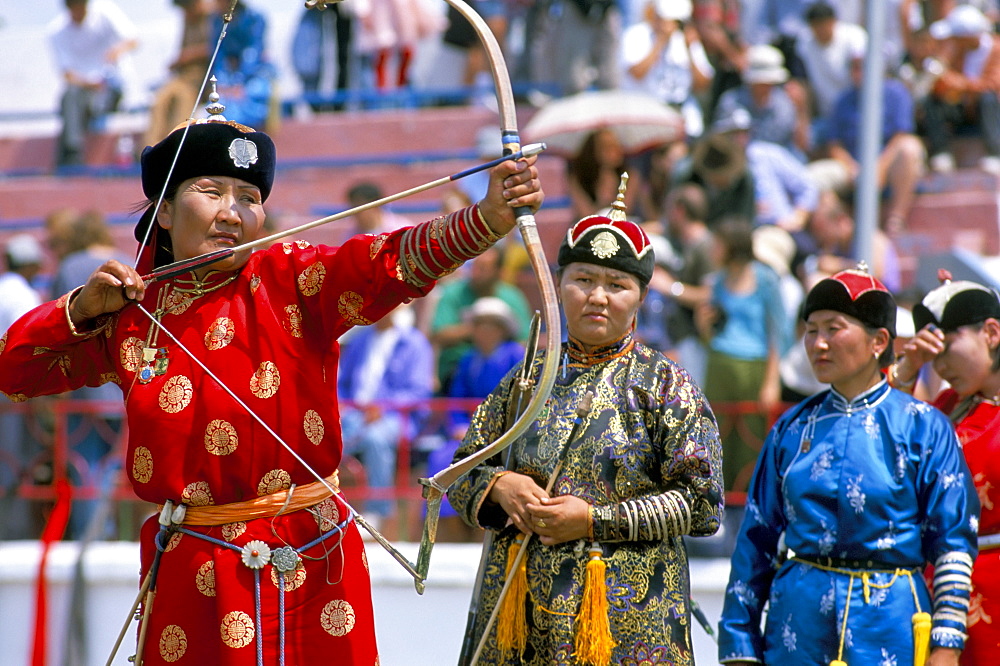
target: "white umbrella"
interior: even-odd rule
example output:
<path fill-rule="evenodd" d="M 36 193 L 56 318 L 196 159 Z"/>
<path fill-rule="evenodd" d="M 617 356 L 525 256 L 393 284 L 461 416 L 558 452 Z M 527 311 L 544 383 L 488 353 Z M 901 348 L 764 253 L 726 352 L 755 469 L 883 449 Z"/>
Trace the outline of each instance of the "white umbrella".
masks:
<path fill-rule="evenodd" d="M 576 154 L 590 133 L 598 129 L 609 128 L 615 132 L 626 152 L 632 154 L 646 149 L 676 141 L 684 137 L 683 119 L 679 112 L 653 97 L 642 93 L 616 90 L 586 92 L 553 100 L 540 109 L 522 129 L 522 139 L 526 142 L 545 142 L 550 150 L 568 156 Z"/>

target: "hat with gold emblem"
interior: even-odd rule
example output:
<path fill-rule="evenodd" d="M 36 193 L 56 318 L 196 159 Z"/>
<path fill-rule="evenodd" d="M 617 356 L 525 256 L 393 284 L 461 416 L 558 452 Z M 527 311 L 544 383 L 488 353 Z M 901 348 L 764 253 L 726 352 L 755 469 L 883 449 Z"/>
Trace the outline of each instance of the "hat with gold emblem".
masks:
<path fill-rule="evenodd" d="M 570 228 L 559 249 L 557 261 L 560 268 L 574 262 L 590 263 L 615 269 L 634 275 L 644 287 L 648 284 L 652 276 L 654 265 L 654 253 L 647 233 L 638 225 L 626 219 L 624 197 L 628 176 L 624 172 L 616 199 L 607 215 L 591 215 L 580 220 Z"/>

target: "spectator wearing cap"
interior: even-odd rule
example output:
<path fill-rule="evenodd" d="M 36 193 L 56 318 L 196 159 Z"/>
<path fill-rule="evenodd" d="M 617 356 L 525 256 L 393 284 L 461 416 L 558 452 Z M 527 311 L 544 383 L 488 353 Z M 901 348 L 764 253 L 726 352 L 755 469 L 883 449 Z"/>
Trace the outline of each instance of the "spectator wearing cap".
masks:
<path fill-rule="evenodd" d="M 781 145 L 763 140 L 753 139 L 752 130 L 754 124 L 749 113 L 740 107 L 734 107 L 730 116 L 719 119 L 713 126 L 714 133 L 727 135 L 745 152 L 748 168 L 753 177 L 755 206 L 754 222 L 758 225 L 778 225 L 789 232 L 796 233 L 804 228 L 817 203 L 819 191 L 812 178 L 793 153 Z"/>
<path fill-rule="evenodd" d="M 913 308 L 913 321 L 918 333 L 903 347 L 901 359 L 889 371 L 890 382 L 900 390 L 912 392 L 923 366 L 929 365 L 949 386 L 933 399 L 933 404 L 951 418 L 978 493 L 982 507 L 978 524 L 979 554 L 974 563 L 967 640 L 961 663 L 969 665 L 1000 663 L 1000 626 L 991 620 L 1000 614 L 1000 299 L 995 289 L 971 281 L 957 280 L 942 272 L 943 284 L 931 291 Z"/>
<path fill-rule="evenodd" d="M 695 142 L 690 155 L 679 162 L 673 175 L 674 186 L 686 183 L 694 183 L 705 190 L 708 200 L 708 209 L 704 220 L 711 229 L 727 216 L 736 216 L 751 220 L 756 218 L 756 206 L 754 178 L 748 166 L 745 148 L 727 132 L 712 132 Z"/>
<path fill-rule="evenodd" d="M 452 377 L 459 360 L 471 346 L 472 326 L 464 314 L 478 299 L 489 296 L 500 298 L 510 307 L 519 322 L 518 340 L 523 340 L 527 337 L 531 314 L 526 296 L 519 287 L 503 280 L 502 275 L 506 252 L 505 248 L 497 245 L 487 250 L 470 263 L 467 271 L 442 284 L 430 318 L 430 339 L 437 351 L 437 392 L 442 395 L 447 395 Z"/>
<path fill-rule="evenodd" d="M 484 397 L 494 389 L 507 372 L 523 359 L 524 346 L 518 341 L 520 334 L 520 323 L 509 305 L 499 297 L 489 296 L 476 300 L 464 316 L 472 328 L 471 340 L 472 346 L 460 359 L 449 392 L 449 397 L 457 398 Z"/>
<path fill-rule="evenodd" d="M 807 294 L 803 311 L 805 326 L 804 344 L 816 379 L 830 386 L 786 411 L 772 428 L 760 453 L 747 496 L 747 508 L 733 554 L 720 625 L 719 660 L 729 665 L 770 664 L 956 664 L 965 643 L 979 504 L 975 487 L 951 424 L 943 414 L 888 384 L 882 371 L 893 362 L 897 307 L 886 287 L 862 270 L 848 270 L 821 281 Z M 931 583 L 922 575 L 927 562 L 935 564 Z"/>
<path fill-rule="evenodd" d="M 704 129 L 702 110 L 696 96 L 708 90 L 714 73 L 696 29 L 690 23 L 692 8 L 691 0 L 647 0 L 644 12 L 644 20 L 626 29 L 622 41 L 622 63 L 625 69 L 622 85 L 624 89 L 643 91 L 679 110 L 684 120 L 686 134 L 690 137 L 699 137 Z"/>
<path fill-rule="evenodd" d="M 30 284 L 41 270 L 44 258 L 41 244 L 30 234 L 17 234 L 9 239 L 4 248 L 4 257 L 6 264 L 6 272 L 0 275 L 0 336 L 4 333 L 16 320 L 41 302 L 40 296 Z"/>
<path fill-rule="evenodd" d="M 466 313 L 465 317 L 471 326 L 471 347 L 460 359 L 449 388 L 448 398 L 486 398 L 500 383 L 507 373 L 524 360 L 524 345 L 519 342 L 520 325 L 510 306 L 500 298 L 489 296 L 476 300 Z M 451 412 L 449 420 L 449 441 L 430 453 L 427 472 L 431 475 L 449 465 L 469 426 L 469 413 L 460 410 Z M 468 541 L 475 537 L 475 531 L 466 528 L 445 497 L 442 503 L 441 515 L 444 540 Z"/>
<path fill-rule="evenodd" d="M 862 51 L 867 41 L 867 34 L 859 25 L 839 20 L 835 8 L 824 0 L 820 0 L 806 7 L 804 15 L 808 28 L 796 43 L 796 51 L 803 64 L 815 109 L 815 117 L 824 118 L 831 113 L 837 97 L 851 85 L 850 61 L 852 54 Z"/>
<path fill-rule="evenodd" d="M 936 81 L 931 94 L 923 105 L 931 167 L 943 172 L 954 168 L 954 159 L 949 152 L 949 142 L 957 128 L 970 126 L 978 129 L 982 137 L 986 155 L 980 159 L 980 169 L 1000 176 L 1000 68 L 1000 38 L 995 34 L 992 23 L 981 11 L 970 5 L 957 5 L 942 19 L 933 23 L 930 28 L 931 37 L 945 42 L 942 55 L 945 68 Z"/>
<path fill-rule="evenodd" d="M 726 91 L 720 98 L 715 115 L 717 121 L 731 116 L 737 108 L 745 109 L 751 117 L 750 136 L 752 140 L 761 140 L 780 145 L 790 151 L 803 161 L 809 149 L 810 120 L 805 92 L 798 83 L 789 81 L 789 72 L 785 67 L 783 54 L 777 48 L 767 45 L 757 45 L 749 48 L 747 54 L 747 65 L 742 74 L 743 85 Z"/>
<path fill-rule="evenodd" d="M 915 117 L 912 97 L 905 84 L 891 76 L 885 76 L 882 88 L 883 111 L 880 132 L 879 154 L 876 166 L 876 178 L 879 189 L 888 188 L 888 197 L 883 207 L 882 226 L 891 236 L 899 233 L 906 227 L 906 221 L 915 198 L 916 186 L 925 169 L 926 151 L 922 142 L 915 134 Z M 860 172 L 861 133 L 862 121 L 861 92 L 865 49 L 857 48 L 850 55 L 851 85 L 839 95 L 831 112 L 824 122 L 827 132 L 823 150 L 828 160 L 809 166 L 822 188 L 853 188 Z"/>

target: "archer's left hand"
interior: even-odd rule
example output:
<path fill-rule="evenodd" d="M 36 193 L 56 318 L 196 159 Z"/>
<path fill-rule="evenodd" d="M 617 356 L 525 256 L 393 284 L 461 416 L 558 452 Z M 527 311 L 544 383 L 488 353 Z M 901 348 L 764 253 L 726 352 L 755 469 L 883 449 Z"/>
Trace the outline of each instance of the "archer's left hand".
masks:
<path fill-rule="evenodd" d="M 541 186 L 536 165 L 537 155 L 515 161 L 505 161 L 490 170 L 490 181 L 487 194 L 478 204 L 481 214 L 495 233 L 505 235 L 515 226 L 515 207 L 526 206 L 535 213 L 544 201 L 544 193 Z"/>
<path fill-rule="evenodd" d="M 541 543 L 548 546 L 588 537 L 590 524 L 589 505 L 584 499 L 570 495 L 561 495 L 554 497 L 541 499 L 538 504 L 528 502 L 527 507 L 531 517 L 531 528 L 538 536 Z"/>

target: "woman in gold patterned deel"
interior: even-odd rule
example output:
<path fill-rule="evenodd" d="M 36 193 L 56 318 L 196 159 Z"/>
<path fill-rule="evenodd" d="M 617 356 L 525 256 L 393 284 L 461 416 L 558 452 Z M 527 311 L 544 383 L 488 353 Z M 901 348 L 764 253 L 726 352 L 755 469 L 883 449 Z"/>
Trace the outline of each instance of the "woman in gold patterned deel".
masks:
<path fill-rule="evenodd" d="M 621 195 L 609 215 L 586 216 L 570 229 L 558 253 L 558 290 L 568 332 L 554 389 L 538 420 L 512 446 L 509 465 L 499 455 L 475 469 L 451 488 L 448 499 L 468 523 L 496 531 L 485 559 L 464 657 L 470 656 L 482 639 L 480 664 L 580 664 L 634 666 L 641 664 L 693 664 L 687 558 L 682 535 L 706 536 L 717 531 L 723 504 L 720 443 L 715 419 L 704 396 L 682 367 L 633 339 L 636 313 L 645 295 L 653 267 L 653 253 L 643 229 L 626 219 Z M 478 409 L 456 458 L 464 457 L 500 436 L 516 367 Z M 589 412 L 573 425 L 585 394 L 592 394 Z M 523 569 L 511 566 L 522 543 L 527 543 Z M 485 633 L 499 598 L 498 621 Z M 508 577 L 513 581 L 501 600 L 501 591 Z M 536 377 L 542 354 L 532 361 Z"/>
<path fill-rule="evenodd" d="M 515 225 L 510 203 L 537 208 L 543 197 L 532 160 L 502 163 L 491 172 L 490 190 L 483 202 L 430 222 L 384 234 L 355 236 L 339 247 L 287 241 L 257 252 L 239 251 L 209 266 L 146 285 L 140 276 L 151 268 L 259 239 L 274 173 L 276 151 L 269 136 L 233 122 L 207 119 L 177 130 L 142 154 L 142 186 L 150 202 L 135 229 L 141 252 L 136 269 L 111 260 L 92 274 L 85 285 L 24 315 L 0 341 L 0 390 L 14 401 L 112 381 L 123 391 L 130 432 L 124 468 L 136 496 L 169 509 L 145 523 L 141 536 L 143 576 L 155 569 L 155 604 L 144 604 L 140 660 L 150 665 L 344 664 L 374 666 L 378 663 L 367 561 L 353 513 L 335 486 L 342 449 L 337 396 L 338 338 L 353 326 L 371 324 L 401 303 L 427 294 L 436 279 L 492 245 Z"/>

